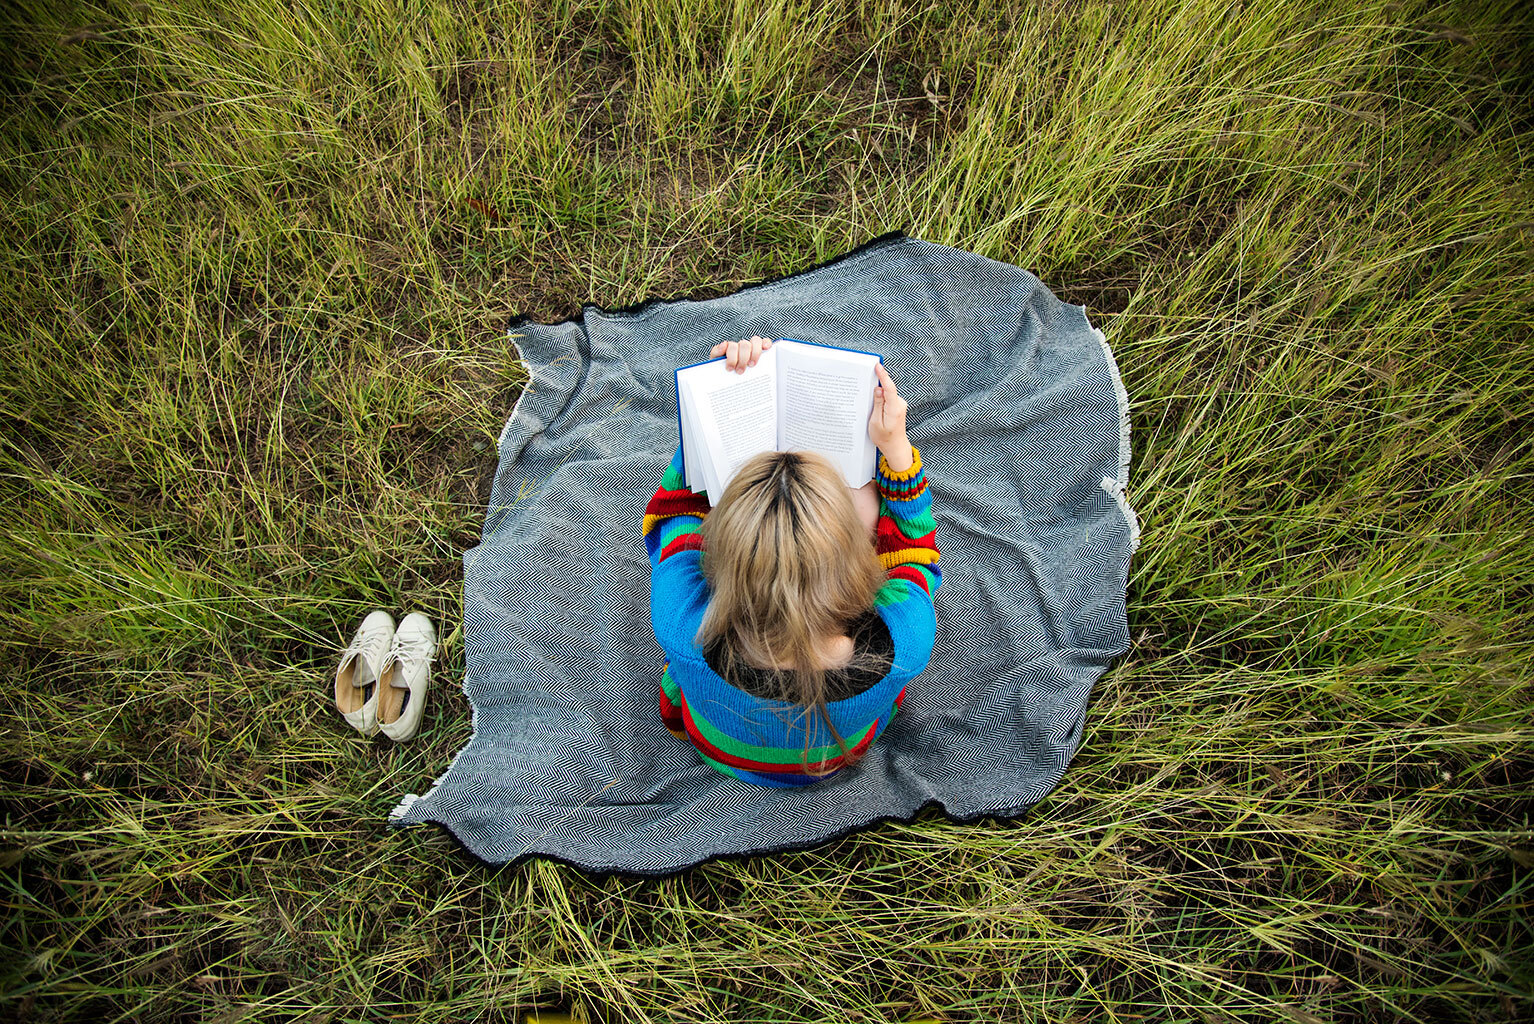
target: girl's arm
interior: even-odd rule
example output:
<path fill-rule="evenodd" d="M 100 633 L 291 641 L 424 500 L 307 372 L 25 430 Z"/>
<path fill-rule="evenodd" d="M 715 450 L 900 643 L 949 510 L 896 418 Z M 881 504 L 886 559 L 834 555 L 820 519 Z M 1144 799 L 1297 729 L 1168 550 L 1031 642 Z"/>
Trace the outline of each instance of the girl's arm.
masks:
<path fill-rule="evenodd" d="M 939 553 L 935 540 L 935 523 L 931 514 L 931 497 L 918 452 L 909 442 L 906 433 L 907 405 L 882 363 L 875 368 L 878 380 L 868 432 L 881 451 L 876 474 L 881 500 L 880 514 L 876 527 L 876 550 L 890 580 L 906 580 L 913 597 L 918 593 L 929 601 L 940 582 Z"/>
<path fill-rule="evenodd" d="M 893 460 L 887 453 L 881 454 L 876 475 L 881 498 L 880 514 L 876 531 L 876 545 L 881 564 L 891 580 L 899 579 L 907 581 L 929 598 L 940 584 L 939 553 L 935 538 L 936 525 L 931 513 L 931 494 L 921 463 L 919 451 L 908 445 L 906 452 L 896 454 Z M 902 472 L 891 469 L 891 462 L 908 464 L 908 468 Z"/>
<path fill-rule="evenodd" d="M 659 487 L 648 503 L 642 525 L 642 532 L 653 569 L 658 568 L 663 561 L 680 550 L 701 550 L 702 538 L 698 531 L 711 508 L 708 498 L 689 490 L 683 481 L 682 454 L 680 445 L 664 474 Z"/>
<path fill-rule="evenodd" d="M 698 530 L 710 509 L 708 497 L 693 493 L 684 483 L 681 444 L 646 510 L 642 528 L 653 569 L 677 551 L 702 548 Z M 740 373 L 757 364 L 763 352 L 771 348 L 772 340 L 754 336 L 748 340 L 721 342 L 712 347 L 709 358 L 725 357 L 728 370 Z"/>
<path fill-rule="evenodd" d="M 691 591 L 695 585 L 682 558 L 663 568 L 661 563 L 685 551 L 702 549 L 700 528 L 711 507 L 707 498 L 692 492 L 683 483 L 682 454 L 680 446 L 646 509 L 642 529 L 652 568 L 652 621 L 655 607 L 674 604 L 675 590 Z M 659 709 L 664 725 L 678 738 L 685 739 L 681 691 L 672 677 L 669 660 L 662 668 L 659 691 Z M 672 636 L 665 626 L 660 626 L 656 638 L 669 655 L 671 645 L 683 639 Z"/>

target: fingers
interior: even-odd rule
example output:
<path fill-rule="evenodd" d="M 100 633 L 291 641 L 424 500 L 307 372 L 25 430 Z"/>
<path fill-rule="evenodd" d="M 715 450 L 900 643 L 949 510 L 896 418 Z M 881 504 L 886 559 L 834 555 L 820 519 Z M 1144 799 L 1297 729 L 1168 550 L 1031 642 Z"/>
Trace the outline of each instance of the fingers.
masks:
<path fill-rule="evenodd" d="M 901 399 L 892 379 L 881 362 L 875 366 L 878 383 L 874 390 L 874 419 L 880 427 L 891 427 L 893 415 L 899 411 Z"/>
<path fill-rule="evenodd" d="M 891 377 L 882 364 L 876 364 L 877 383 L 874 392 L 873 407 L 869 423 L 870 435 L 881 450 L 904 447 L 905 426 L 907 403 L 899 393 Z"/>
<path fill-rule="evenodd" d="M 882 364 L 876 364 L 876 372 L 880 383 L 875 390 L 876 402 L 886 403 L 889 410 L 892 415 L 903 417 L 906 407 L 906 403 L 888 372 Z"/>
<path fill-rule="evenodd" d="M 770 340 L 754 336 L 748 341 L 740 341 L 739 358 L 737 362 L 737 372 L 743 372 L 746 368 L 756 366 L 762 354 L 771 344 Z"/>
<path fill-rule="evenodd" d="M 725 357 L 727 370 L 742 373 L 748 368 L 756 365 L 763 352 L 771 348 L 772 340 L 754 336 L 748 340 L 721 342 L 715 345 L 710 352 L 710 358 Z"/>

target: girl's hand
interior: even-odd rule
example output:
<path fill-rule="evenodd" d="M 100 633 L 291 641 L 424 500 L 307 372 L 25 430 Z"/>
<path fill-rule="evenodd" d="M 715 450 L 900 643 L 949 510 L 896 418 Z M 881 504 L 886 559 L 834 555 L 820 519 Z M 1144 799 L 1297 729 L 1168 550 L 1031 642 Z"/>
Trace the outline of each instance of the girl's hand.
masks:
<path fill-rule="evenodd" d="M 873 408 L 868 427 L 869 435 L 884 456 L 891 470 L 898 473 L 905 472 L 913 463 L 911 448 L 906 433 L 907 402 L 899 394 L 893 381 L 881 362 L 875 367 L 879 385 L 875 387 Z"/>
<path fill-rule="evenodd" d="M 710 358 L 716 358 L 722 355 L 726 358 L 727 369 L 741 374 L 748 368 L 756 365 L 763 352 L 771 348 L 772 340 L 754 336 L 748 340 L 720 342 L 710 350 Z"/>

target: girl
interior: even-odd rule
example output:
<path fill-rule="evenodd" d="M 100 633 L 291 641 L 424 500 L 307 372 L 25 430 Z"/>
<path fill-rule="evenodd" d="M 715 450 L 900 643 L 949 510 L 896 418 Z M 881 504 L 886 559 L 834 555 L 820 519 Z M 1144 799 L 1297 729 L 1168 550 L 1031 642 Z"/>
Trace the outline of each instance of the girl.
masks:
<path fill-rule="evenodd" d="M 906 403 L 881 364 L 868 431 L 881 453 L 875 480 L 861 490 L 851 490 L 827 460 L 810 452 L 763 453 L 746 462 L 711 509 L 708 499 L 685 488 L 680 448 L 646 510 L 642 529 L 652 565 L 652 624 L 667 660 L 662 670 L 659 703 L 663 721 L 676 737 L 690 740 L 709 765 L 732 777 L 767 786 L 803 785 L 838 774 L 856 762 L 888 725 L 911 679 L 927 665 L 936 634 L 932 595 L 941 580 L 930 496 L 918 453 L 906 440 Z M 709 356 L 726 356 L 728 369 L 744 373 L 772 343 L 755 337 L 716 345 Z"/>

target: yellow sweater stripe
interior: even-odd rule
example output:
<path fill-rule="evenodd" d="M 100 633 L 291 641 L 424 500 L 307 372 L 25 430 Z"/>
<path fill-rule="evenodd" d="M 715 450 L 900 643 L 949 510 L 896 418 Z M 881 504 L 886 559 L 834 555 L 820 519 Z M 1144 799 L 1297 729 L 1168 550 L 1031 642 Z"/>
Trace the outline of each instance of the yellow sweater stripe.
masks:
<path fill-rule="evenodd" d="M 917 548 L 913 547 L 892 551 L 879 555 L 880 564 L 886 572 L 901 564 L 933 564 L 939 560 L 939 551 L 932 548 Z"/>

